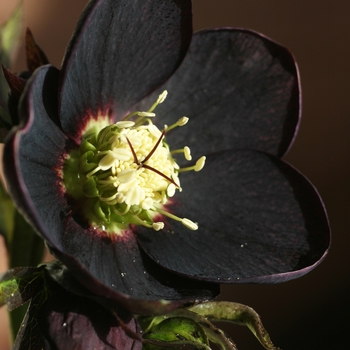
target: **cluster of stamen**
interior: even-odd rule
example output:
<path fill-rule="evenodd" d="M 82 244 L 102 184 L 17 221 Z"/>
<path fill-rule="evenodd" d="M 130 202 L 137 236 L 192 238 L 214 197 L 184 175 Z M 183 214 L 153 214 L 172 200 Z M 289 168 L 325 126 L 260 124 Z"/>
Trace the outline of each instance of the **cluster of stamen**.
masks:
<path fill-rule="evenodd" d="M 186 160 L 192 159 L 189 147 L 170 151 L 169 147 L 165 140 L 166 133 L 179 126 L 185 125 L 188 121 L 188 117 L 181 117 L 174 125 L 167 126 L 161 131 L 153 123 L 151 119 L 156 115 L 152 111 L 165 100 L 167 94 L 165 90 L 148 111 L 144 112 L 139 111 L 129 114 L 121 121 L 103 128 L 97 133 L 89 133 L 84 136 L 77 155 L 71 154 L 66 163 L 66 169 L 70 168 L 70 164 L 76 164 L 81 191 L 71 190 L 77 187 L 70 185 L 69 181 L 64 181 L 68 195 L 69 194 L 78 196 L 77 192 L 87 198 L 91 210 L 93 214 L 89 219 L 94 225 L 99 225 L 108 230 L 118 224 L 122 225 L 129 224 L 141 225 L 159 230 L 164 227 L 164 222 L 152 220 L 160 214 L 180 222 L 190 229 L 194 230 L 198 228 L 197 224 L 186 218 L 180 218 L 168 212 L 164 207 L 170 197 L 174 196 L 177 190 L 181 191 L 180 181 L 178 176 L 180 172 L 193 170 L 198 171 L 204 167 L 205 157 L 201 157 L 194 166 L 180 168 L 172 155 L 183 154 Z M 71 173 L 67 170 L 65 174 Z"/>

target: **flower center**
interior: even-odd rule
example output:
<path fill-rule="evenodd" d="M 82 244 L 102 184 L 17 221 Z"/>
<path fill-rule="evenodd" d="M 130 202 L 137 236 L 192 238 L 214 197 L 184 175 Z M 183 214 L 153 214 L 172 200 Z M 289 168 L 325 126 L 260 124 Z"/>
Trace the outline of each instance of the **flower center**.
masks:
<path fill-rule="evenodd" d="M 175 195 L 177 189 L 181 191 L 179 176 L 180 172 L 191 170 L 198 171 L 204 167 L 205 157 L 201 157 L 193 167 L 180 168 L 172 155 L 183 153 L 187 160 L 191 160 L 190 149 L 186 146 L 182 149 L 171 151 L 169 146 L 165 141 L 166 133 L 179 126 L 183 126 L 188 122 L 188 118 L 183 117 L 171 126 L 165 126 L 162 132 L 150 119 L 156 115 L 152 111 L 165 100 L 167 94 L 165 90 L 147 112 L 135 112 L 128 115 L 121 121 L 111 125 L 100 127 L 98 131 L 86 132 L 78 149 L 73 151 L 68 155 L 63 168 L 63 184 L 67 194 L 74 200 L 78 202 L 85 218 L 94 226 L 99 226 L 104 230 L 111 232 L 119 232 L 130 224 L 141 225 L 159 230 L 164 227 L 164 222 L 153 220 L 161 214 L 181 222 L 190 229 L 194 230 L 198 228 L 197 224 L 186 218 L 180 218 L 168 212 L 164 206 L 171 197 Z"/>

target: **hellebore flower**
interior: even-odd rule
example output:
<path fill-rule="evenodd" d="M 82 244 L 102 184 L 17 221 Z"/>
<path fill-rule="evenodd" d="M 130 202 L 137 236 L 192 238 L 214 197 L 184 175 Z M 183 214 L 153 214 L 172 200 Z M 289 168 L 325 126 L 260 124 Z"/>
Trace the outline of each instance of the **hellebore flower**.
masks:
<path fill-rule="evenodd" d="M 191 1 L 92 0 L 86 8 L 66 52 L 61 71 L 51 66 L 44 66 L 35 72 L 27 85 L 19 107 L 20 123 L 7 140 L 4 155 L 4 169 L 10 192 L 19 207 L 47 243 L 52 253 L 67 266 L 80 282 L 96 294 L 113 299 L 135 313 L 164 313 L 189 300 L 212 298 L 218 291 L 218 283 L 237 283 L 248 282 L 273 283 L 299 277 L 318 265 L 328 250 L 330 235 L 326 213 L 317 191 L 301 174 L 280 159 L 286 152 L 294 139 L 300 117 L 300 92 L 298 72 L 293 58 L 287 50 L 264 36 L 247 30 L 227 28 L 202 31 L 192 36 Z M 182 153 L 188 161 L 191 157 L 187 144 L 198 161 L 182 166 Z"/>

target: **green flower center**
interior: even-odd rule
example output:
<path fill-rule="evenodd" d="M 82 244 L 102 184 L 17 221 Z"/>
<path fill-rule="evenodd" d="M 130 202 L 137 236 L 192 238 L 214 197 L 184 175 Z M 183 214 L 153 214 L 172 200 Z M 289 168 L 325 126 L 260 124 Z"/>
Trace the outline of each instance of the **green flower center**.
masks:
<path fill-rule="evenodd" d="M 190 149 L 186 146 L 182 149 L 171 151 L 169 146 L 165 141 L 165 134 L 176 127 L 185 125 L 189 120 L 184 116 L 171 126 L 166 126 L 161 131 L 150 119 L 156 115 L 152 111 L 165 100 L 167 94 L 165 90 L 147 112 L 135 112 L 128 115 L 121 121 L 111 125 L 102 125 L 96 121 L 84 134 L 79 148 L 70 152 L 65 161 L 63 169 L 63 184 L 66 192 L 78 205 L 84 216 L 91 225 L 99 227 L 106 231 L 117 233 L 124 229 L 130 224 L 141 225 L 158 230 L 164 228 L 164 222 L 153 220 L 161 214 L 181 222 L 190 229 L 195 230 L 199 227 L 192 221 L 186 218 L 180 218 L 170 213 L 165 209 L 165 205 L 169 199 L 174 196 L 177 190 L 182 190 L 180 186 L 179 173 L 190 170 L 199 171 L 204 167 L 205 157 L 201 157 L 193 167 L 180 168 L 172 155 L 183 153 L 187 160 L 191 160 Z"/>

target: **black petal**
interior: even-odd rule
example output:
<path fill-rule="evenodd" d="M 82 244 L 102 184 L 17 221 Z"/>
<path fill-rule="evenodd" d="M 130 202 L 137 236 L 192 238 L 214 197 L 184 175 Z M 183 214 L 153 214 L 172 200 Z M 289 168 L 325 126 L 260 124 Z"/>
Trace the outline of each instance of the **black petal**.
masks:
<path fill-rule="evenodd" d="M 84 12 L 75 34 L 68 48 L 62 69 L 63 75 L 60 112 L 63 129 L 72 137 L 78 139 L 84 120 L 99 113 L 108 113 L 113 119 L 119 119 L 128 111 L 130 107 L 165 81 L 174 71 L 182 61 L 191 40 L 192 28 L 191 0 L 157 0 L 153 1 L 137 0 L 93 0 Z"/>
<path fill-rule="evenodd" d="M 294 137 L 299 120 L 301 99 L 298 72 L 294 59 L 288 50 L 263 36 L 248 30 L 228 28 L 198 32 L 194 35 L 187 56 L 178 70 L 160 89 L 135 108 L 140 109 L 147 109 L 162 90 L 168 89 L 168 98 L 156 110 L 159 125 L 171 124 L 184 115 L 190 118 L 189 124 L 169 135 L 169 142 L 172 148 L 183 147 L 184 143 L 189 146 L 194 154 L 200 155 L 231 148 L 252 148 L 280 156 L 286 152 Z"/>
<path fill-rule="evenodd" d="M 187 217 L 199 223 L 199 231 L 190 231 L 176 221 L 168 220 L 168 229 L 156 234 L 137 227 L 137 235 L 139 243 L 149 256 L 162 266 L 177 273 L 202 280 L 233 283 L 248 282 L 278 282 L 299 277 L 315 267 L 323 258 L 329 247 L 330 235 L 326 214 L 322 203 L 314 187 L 299 173 L 287 164 L 275 157 L 256 151 L 243 150 L 219 152 L 208 157 L 204 169 L 198 173 L 183 174 L 181 181 L 183 192 L 178 195 L 175 202 L 170 206 L 170 211 L 182 217 Z"/>
<path fill-rule="evenodd" d="M 25 91 L 20 108 L 20 123 L 18 127 L 13 128 L 5 144 L 3 160 L 4 172 L 9 191 L 17 206 L 37 231 L 44 236 L 48 232 L 53 232 L 62 225 L 60 215 L 65 204 L 61 193 L 57 190 L 60 179 L 58 170 L 61 165 L 67 139 L 57 125 L 53 122 L 57 117 L 57 92 L 59 71 L 55 68 L 50 66 L 43 66 L 30 80 Z M 36 207 L 41 207 L 43 212 L 39 214 Z M 45 224 L 42 219 L 43 215 L 45 219 Z"/>

